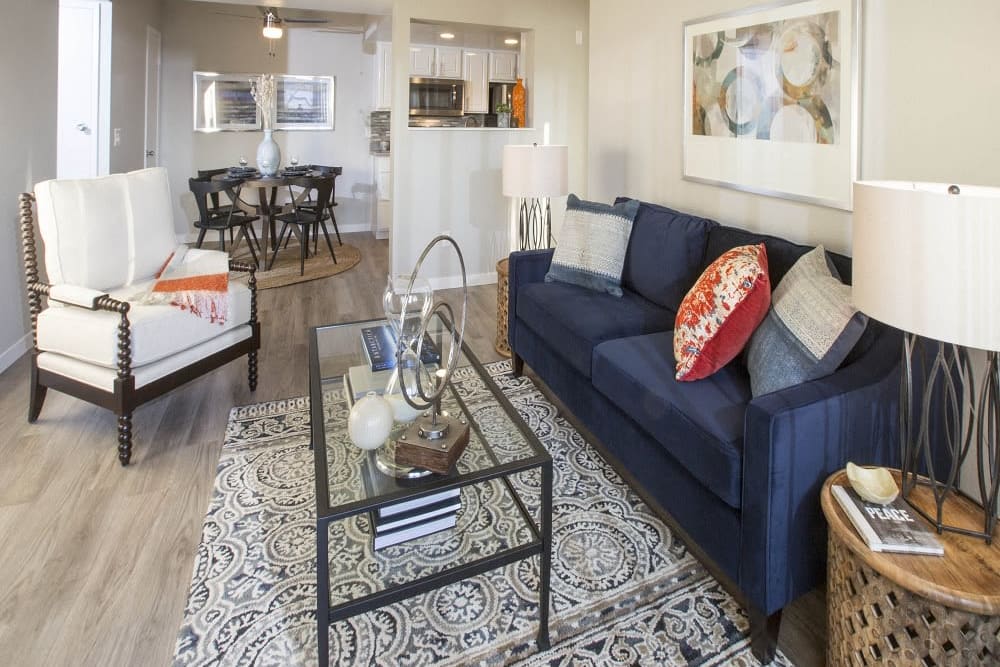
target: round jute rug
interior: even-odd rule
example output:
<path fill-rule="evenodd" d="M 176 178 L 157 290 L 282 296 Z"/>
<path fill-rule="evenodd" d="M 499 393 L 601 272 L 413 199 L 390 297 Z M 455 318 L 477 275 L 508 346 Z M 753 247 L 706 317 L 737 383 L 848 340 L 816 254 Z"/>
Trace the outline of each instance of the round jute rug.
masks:
<path fill-rule="evenodd" d="M 288 247 L 279 249 L 277 258 L 271 270 L 260 269 L 256 272 L 258 289 L 262 290 L 280 287 L 327 277 L 348 271 L 361 262 L 361 253 L 355 246 L 348 244 L 334 246 L 337 263 L 335 264 L 331 258 L 328 250 L 322 242 L 320 246 L 320 252 L 306 258 L 303 276 L 299 274 L 299 246 L 295 243 L 289 243 Z M 250 261 L 250 255 L 244 248 L 237 258 L 246 261 Z M 268 261 L 272 257 L 269 252 Z"/>

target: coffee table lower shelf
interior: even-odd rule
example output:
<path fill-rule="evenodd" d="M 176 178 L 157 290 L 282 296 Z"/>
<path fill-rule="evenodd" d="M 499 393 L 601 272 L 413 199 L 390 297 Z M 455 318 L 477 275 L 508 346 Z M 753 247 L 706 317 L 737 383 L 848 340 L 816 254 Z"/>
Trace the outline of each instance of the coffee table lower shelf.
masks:
<path fill-rule="evenodd" d="M 540 557 L 539 605 L 539 627 L 536 643 L 540 651 L 550 649 L 548 628 L 551 560 L 552 464 L 550 459 L 536 464 L 515 463 L 501 466 L 453 487 L 470 486 L 497 478 L 501 479 L 517 506 L 522 518 L 532 532 L 532 540 L 496 553 L 335 605 L 330 605 L 329 540 L 329 524 L 376 508 L 387 503 L 358 502 L 317 520 L 317 618 L 319 661 L 321 667 L 329 665 L 329 628 L 330 624 L 404 600 L 510 564 L 536 555 Z M 506 476 L 532 468 L 541 468 L 541 527 L 537 525 Z M 452 487 L 439 487 L 437 491 Z"/>

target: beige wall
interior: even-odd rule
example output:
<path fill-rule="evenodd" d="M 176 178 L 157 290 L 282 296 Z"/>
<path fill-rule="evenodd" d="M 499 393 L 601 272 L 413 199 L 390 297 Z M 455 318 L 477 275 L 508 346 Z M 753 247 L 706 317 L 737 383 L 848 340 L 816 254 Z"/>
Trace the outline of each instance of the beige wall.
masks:
<path fill-rule="evenodd" d="M 742 0 L 683 0 L 667 3 L 656 0 L 590 0 L 589 196 L 604 201 L 622 193 L 698 213 L 728 224 L 775 234 L 806 243 L 823 243 L 833 250 L 850 253 L 850 213 L 684 181 L 681 177 L 682 24 L 686 21 L 759 4 Z M 944 6 L 932 0 L 866 0 L 863 19 L 860 178 L 916 179 L 1000 185 L 1000 133 L 991 131 L 991 111 L 1000 106 L 1000 89 L 987 74 L 1000 57 L 1000 42 L 993 33 L 1000 22 L 1000 4 L 992 0 L 969 0 Z"/>
<path fill-rule="evenodd" d="M 542 140 L 542 123 L 551 123 L 551 142 L 570 145 L 570 190 L 579 192 L 585 187 L 587 156 L 587 3 L 576 0 L 481 2 L 458 3 L 447 0 L 395 0 L 393 7 L 393 226 L 391 236 L 391 262 L 393 271 L 409 273 L 425 244 L 438 233 L 452 233 L 464 250 L 468 273 L 480 280 L 495 279 L 495 262 L 506 253 L 508 200 L 501 195 L 501 151 L 504 143 L 528 143 Z M 408 129 L 409 26 L 411 18 L 511 27 L 534 31 L 526 53 L 527 68 L 532 75 L 526 83 L 530 123 L 536 127 L 534 131 L 463 130 L 451 131 Z M 442 251 L 429 259 L 424 274 L 440 284 L 453 284 L 458 274 L 458 264 Z M 583 32 L 583 45 L 575 44 L 577 31 Z"/>
<path fill-rule="evenodd" d="M 3 129 L 3 158 L 0 162 L 0 208 L 4 213 L 0 222 L 0 302 L 7 311 L 0 319 L 0 372 L 24 352 L 31 342 L 27 337 L 30 325 L 25 304 L 23 271 L 16 199 L 19 193 L 31 190 L 36 182 L 56 176 L 56 120 L 58 5 L 56 0 L 26 0 L 5 4 L 4 19 L 14 29 L 0 41 L 0 90 L 5 91 L 4 103 L 0 105 L 0 125 Z"/>
<path fill-rule="evenodd" d="M 178 234 L 188 235 L 194 218 L 186 180 L 200 169 L 219 168 L 236 164 L 241 155 L 253 165 L 257 146 L 264 136 L 259 132 L 194 133 L 192 123 L 192 71 L 210 71 L 230 73 L 281 73 L 336 76 L 335 129 L 331 131 L 275 132 L 274 139 L 280 146 L 283 165 L 294 155 L 302 163 L 341 165 L 345 172 L 336 182 L 338 205 L 336 213 L 341 230 L 369 228 L 371 181 L 366 124 L 373 97 L 372 56 L 363 53 L 360 34 L 315 33 L 311 28 L 288 29 L 276 45 L 275 57 L 268 56 L 266 44 L 260 33 L 260 22 L 222 15 L 217 12 L 254 16 L 258 8 L 174 0 L 164 2 L 162 134 L 161 163 L 168 168 L 175 202 L 175 223 Z"/>
<path fill-rule="evenodd" d="M 161 31 L 161 0 L 113 0 L 112 5 L 111 123 L 111 128 L 121 128 L 121 142 L 119 146 L 111 145 L 109 164 L 111 174 L 143 168 L 145 117 L 146 40 L 146 25 Z"/>

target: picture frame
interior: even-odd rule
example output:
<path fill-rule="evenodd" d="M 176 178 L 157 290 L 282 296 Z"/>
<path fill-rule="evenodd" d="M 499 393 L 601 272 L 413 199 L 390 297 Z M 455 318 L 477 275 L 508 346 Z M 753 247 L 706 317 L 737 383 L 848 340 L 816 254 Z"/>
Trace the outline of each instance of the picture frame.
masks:
<path fill-rule="evenodd" d="M 282 130 L 333 130 L 335 114 L 335 77 L 322 76 L 276 75 L 276 106 L 274 128 Z"/>
<path fill-rule="evenodd" d="M 791 0 L 688 21 L 683 24 L 683 104 L 682 177 L 686 180 L 846 210 L 853 209 L 852 186 L 858 172 L 858 73 L 860 61 L 860 0 Z"/>
<path fill-rule="evenodd" d="M 261 113 L 254 102 L 251 92 L 251 79 L 258 75 L 250 74 L 223 74 L 214 72 L 194 71 L 193 76 L 193 97 L 194 131 L 208 133 L 227 131 L 256 131 L 261 129 Z"/>

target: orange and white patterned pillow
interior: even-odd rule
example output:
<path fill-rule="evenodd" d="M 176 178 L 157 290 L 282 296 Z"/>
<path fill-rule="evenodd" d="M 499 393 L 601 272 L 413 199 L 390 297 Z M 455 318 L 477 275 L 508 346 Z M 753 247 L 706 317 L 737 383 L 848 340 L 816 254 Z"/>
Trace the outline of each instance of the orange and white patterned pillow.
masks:
<path fill-rule="evenodd" d="M 765 245 L 761 244 L 733 247 L 708 266 L 681 302 L 676 319 L 673 341 L 677 380 L 690 381 L 708 377 L 731 361 L 743 348 L 768 311 L 771 294 Z"/>

